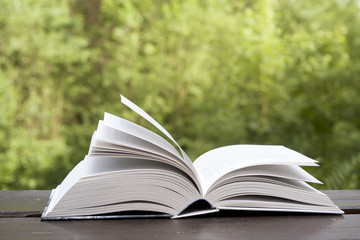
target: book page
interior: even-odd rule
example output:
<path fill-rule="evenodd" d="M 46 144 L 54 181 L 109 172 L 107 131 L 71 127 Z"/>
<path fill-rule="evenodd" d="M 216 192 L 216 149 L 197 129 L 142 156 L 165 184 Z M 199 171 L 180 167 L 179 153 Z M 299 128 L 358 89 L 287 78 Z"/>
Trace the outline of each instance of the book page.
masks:
<path fill-rule="evenodd" d="M 124 129 L 122 125 L 117 126 L 117 128 L 112 128 L 105 124 L 105 122 L 100 120 L 98 126 L 97 130 L 93 135 L 92 141 L 89 152 L 89 156 L 97 156 L 130 157 L 135 158 L 134 157 L 164 162 L 176 167 L 188 174 L 194 181 L 197 187 L 201 189 L 200 183 L 198 177 L 192 164 L 187 164 L 176 150 L 170 145 L 165 144 L 158 139 L 151 137 L 145 133 L 146 138 L 142 134 L 128 128 Z M 140 138 L 136 135 L 141 135 Z"/>
<path fill-rule="evenodd" d="M 174 215 L 178 213 L 196 199 L 201 198 L 201 194 L 188 176 L 178 169 L 167 164 L 141 159 L 109 157 L 87 157 L 82 162 L 82 171 L 77 171 L 75 180 L 70 175 L 71 185 L 67 186 L 63 183 L 55 192 L 59 196 L 52 199 L 48 209 L 44 216 L 73 216 L 99 214 L 114 212 L 138 210 L 147 211 L 154 211 Z"/>
<path fill-rule="evenodd" d="M 104 122 L 100 120 L 98 124 L 97 130 L 95 135 L 97 140 L 98 139 L 116 144 L 130 148 L 132 148 L 135 153 L 137 152 L 141 153 L 141 151 L 151 152 L 155 154 L 166 156 L 170 159 L 174 159 L 174 160 L 182 162 L 182 158 L 176 151 L 172 151 L 172 149 L 160 144 L 155 144 L 154 141 L 144 139 L 128 133 L 124 131 L 107 126 Z"/>
<path fill-rule="evenodd" d="M 149 122 L 164 134 L 178 147 L 181 152 L 181 153 L 185 160 L 189 163 L 191 163 L 191 161 L 189 158 L 179 145 L 165 128 L 164 128 L 154 119 L 143 110 L 139 107 L 123 96 L 121 94 L 121 102 L 128 107 L 134 111 L 145 119 Z"/>
<path fill-rule="evenodd" d="M 279 164 L 286 165 L 315 166 L 317 166 L 316 161 L 288 148 L 282 146 L 264 145 L 232 145 L 215 149 L 205 153 L 199 157 L 194 161 L 194 165 L 199 175 L 203 188 L 204 193 L 206 193 L 210 186 L 219 178 L 228 173 L 238 169 L 251 166 L 269 164 L 275 165 Z"/>
<path fill-rule="evenodd" d="M 202 184 L 200 184 L 200 180 L 198 174 L 195 169 L 192 162 L 185 152 L 184 152 L 180 146 L 174 139 L 166 129 L 162 127 L 159 123 L 143 110 L 132 102 L 122 95 L 120 95 L 121 97 L 121 102 L 128 107 L 134 111 L 142 117 L 149 122 L 166 136 L 177 146 L 180 151 L 182 156 L 183 156 L 184 161 L 194 173 L 196 179 L 195 181 L 200 189 L 201 193 L 203 193 Z"/>
<path fill-rule="evenodd" d="M 109 194 L 118 194 L 119 188 L 109 189 L 118 183 L 122 185 L 122 190 L 126 189 L 135 194 L 143 194 L 147 191 L 151 191 L 150 187 L 154 185 L 162 195 L 161 188 L 168 189 L 165 191 L 174 192 L 186 199 L 179 203 L 179 209 L 172 214 L 174 215 L 190 202 L 197 198 L 201 197 L 200 193 L 193 184 L 191 178 L 186 174 L 175 167 L 159 162 L 133 158 L 105 157 L 92 157 L 86 156 L 84 160 L 77 165 L 56 189 L 52 200 L 48 207 L 46 214 L 54 209 L 58 202 L 65 196 L 70 197 L 69 191 L 76 195 L 87 194 L 93 198 L 97 198 L 101 199 L 102 194 L 95 194 L 95 191 L 108 191 Z M 94 184 L 86 184 L 87 190 L 83 189 L 79 189 L 79 183 L 88 181 Z M 83 206 L 91 202 L 89 198 L 86 204 L 81 198 L 79 204 Z M 145 178 L 146 181 L 137 179 Z M 104 188 L 99 187 L 103 184 Z M 144 190 L 139 189 L 143 186 Z M 143 177 L 147 174 L 149 177 Z M 165 198 L 162 198 L 158 201 L 161 201 Z M 178 198 L 172 201 L 178 201 Z M 167 175 L 167 179 L 163 178 Z M 156 192 L 153 193 L 156 197 Z M 120 194 L 126 196 L 126 194 Z"/>
<path fill-rule="evenodd" d="M 305 182 L 309 182 L 313 183 L 322 184 L 322 183 L 310 174 L 308 173 L 300 167 L 296 165 L 256 165 L 254 166 L 246 167 L 235 170 L 224 175 L 216 180 L 210 187 L 208 191 L 209 192 L 218 187 L 227 184 L 238 181 L 241 181 L 248 177 L 254 176 L 257 177 L 265 177 L 269 178 L 274 177 L 283 179 L 285 182 L 287 178 L 288 179 Z"/>
<path fill-rule="evenodd" d="M 104 125 L 105 125 L 120 131 L 131 135 L 144 140 L 148 142 L 156 145 L 162 148 L 175 156 L 180 160 L 184 160 L 182 158 L 176 149 L 167 141 L 163 138 L 157 134 L 139 125 L 122 118 L 119 117 L 105 112 L 104 117 Z"/>
<path fill-rule="evenodd" d="M 47 208 L 47 212 L 51 211 L 56 204 L 65 194 L 80 178 L 82 176 L 86 174 L 87 171 L 85 161 L 84 159 L 77 164 L 65 178 L 61 184 L 57 186 L 57 187 L 53 192 L 50 203 Z M 86 160 L 86 155 L 85 158 Z"/>

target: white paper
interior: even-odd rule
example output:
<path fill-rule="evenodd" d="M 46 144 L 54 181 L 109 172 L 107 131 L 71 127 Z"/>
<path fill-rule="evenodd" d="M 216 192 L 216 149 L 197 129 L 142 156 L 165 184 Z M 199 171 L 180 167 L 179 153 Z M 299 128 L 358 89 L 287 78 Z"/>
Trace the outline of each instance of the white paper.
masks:
<path fill-rule="evenodd" d="M 200 177 L 204 193 L 206 193 L 210 186 L 219 178 L 228 173 L 241 168 L 252 166 L 265 164 L 269 165 L 270 164 L 274 165 L 278 164 L 287 165 L 317 166 L 316 161 L 290 149 L 281 146 L 265 145 L 232 145 L 214 149 L 202 155 L 194 161 L 194 165 Z"/>
<path fill-rule="evenodd" d="M 129 121 L 116 116 L 105 112 L 104 117 L 104 125 L 115 129 L 120 131 L 131 135 L 144 140 L 152 144 L 154 144 L 164 149 L 170 153 L 176 156 L 180 159 L 182 159 L 182 158 L 177 151 L 170 143 L 160 136 L 149 130 L 132 122 Z"/>
<path fill-rule="evenodd" d="M 128 107 L 137 113 L 149 122 L 164 134 L 180 149 L 182 155 L 186 161 L 191 163 L 191 161 L 189 158 L 179 145 L 165 128 L 163 128 L 160 124 L 144 111 L 139 107 L 123 96 L 121 95 L 121 102 Z"/>

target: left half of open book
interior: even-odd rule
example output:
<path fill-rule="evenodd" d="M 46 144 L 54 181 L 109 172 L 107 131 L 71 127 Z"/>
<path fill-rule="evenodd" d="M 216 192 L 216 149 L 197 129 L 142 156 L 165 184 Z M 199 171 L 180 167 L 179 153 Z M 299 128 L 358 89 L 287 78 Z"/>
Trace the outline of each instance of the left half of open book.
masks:
<path fill-rule="evenodd" d="M 126 217 L 139 216 L 168 217 L 177 215 L 194 202 L 202 199 L 201 184 L 193 165 L 190 161 L 183 157 L 175 147 L 162 137 L 138 125 L 105 112 L 104 120 L 99 121 L 97 129 L 94 133 L 90 145 L 89 152 L 81 162 L 77 164 L 58 187 L 53 190 L 48 204 L 42 216 L 43 220 L 78 218 L 80 216 L 101 215 L 101 218 L 109 218 L 109 215 Z M 217 210 L 205 201 L 205 212 Z"/>

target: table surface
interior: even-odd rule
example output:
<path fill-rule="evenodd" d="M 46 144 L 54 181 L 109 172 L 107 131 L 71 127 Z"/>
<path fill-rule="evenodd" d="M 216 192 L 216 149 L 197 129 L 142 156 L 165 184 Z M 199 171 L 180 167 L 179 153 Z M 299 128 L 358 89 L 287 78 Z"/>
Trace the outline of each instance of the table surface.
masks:
<path fill-rule="evenodd" d="M 339 207 L 345 211 L 344 215 L 273 213 L 239 211 L 230 215 L 214 215 L 180 219 L 133 219 L 64 221 L 40 221 L 40 216 L 49 198 L 50 191 L 31 190 L 29 191 L 0 191 L 0 239 L 133 239 L 236 239 L 347 239 L 360 239 L 360 190 L 334 190 L 324 191 Z"/>

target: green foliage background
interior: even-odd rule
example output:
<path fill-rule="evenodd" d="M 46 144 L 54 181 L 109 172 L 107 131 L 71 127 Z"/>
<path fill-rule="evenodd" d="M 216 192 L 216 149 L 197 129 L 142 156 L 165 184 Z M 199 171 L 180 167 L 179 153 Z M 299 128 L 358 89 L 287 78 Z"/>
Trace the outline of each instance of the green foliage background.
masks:
<path fill-rule="evenodd" d="M 193 159 L 209 149 L 229 144 L 251 143 L 284 145 L 320 161 L 321 167 L 306 169 L 326 183 L 319 188 L 336 189 L 349 189 L 360 188 L 360 11 L 358 0 L 247 0 L 177 0 L 171 1 L 149 0 L 67 0 L 60 1 L 16 0 L 10 1 L 0 0 L 0 189 L 50 189 L 59 184 L 71 168 L 82 159 L 87 152 L 91 136 L 105 110 L 139 123 L 144 122 L 120 103 L 119 92 L 132 100 L 160 122 L 179 142 Z"/>

